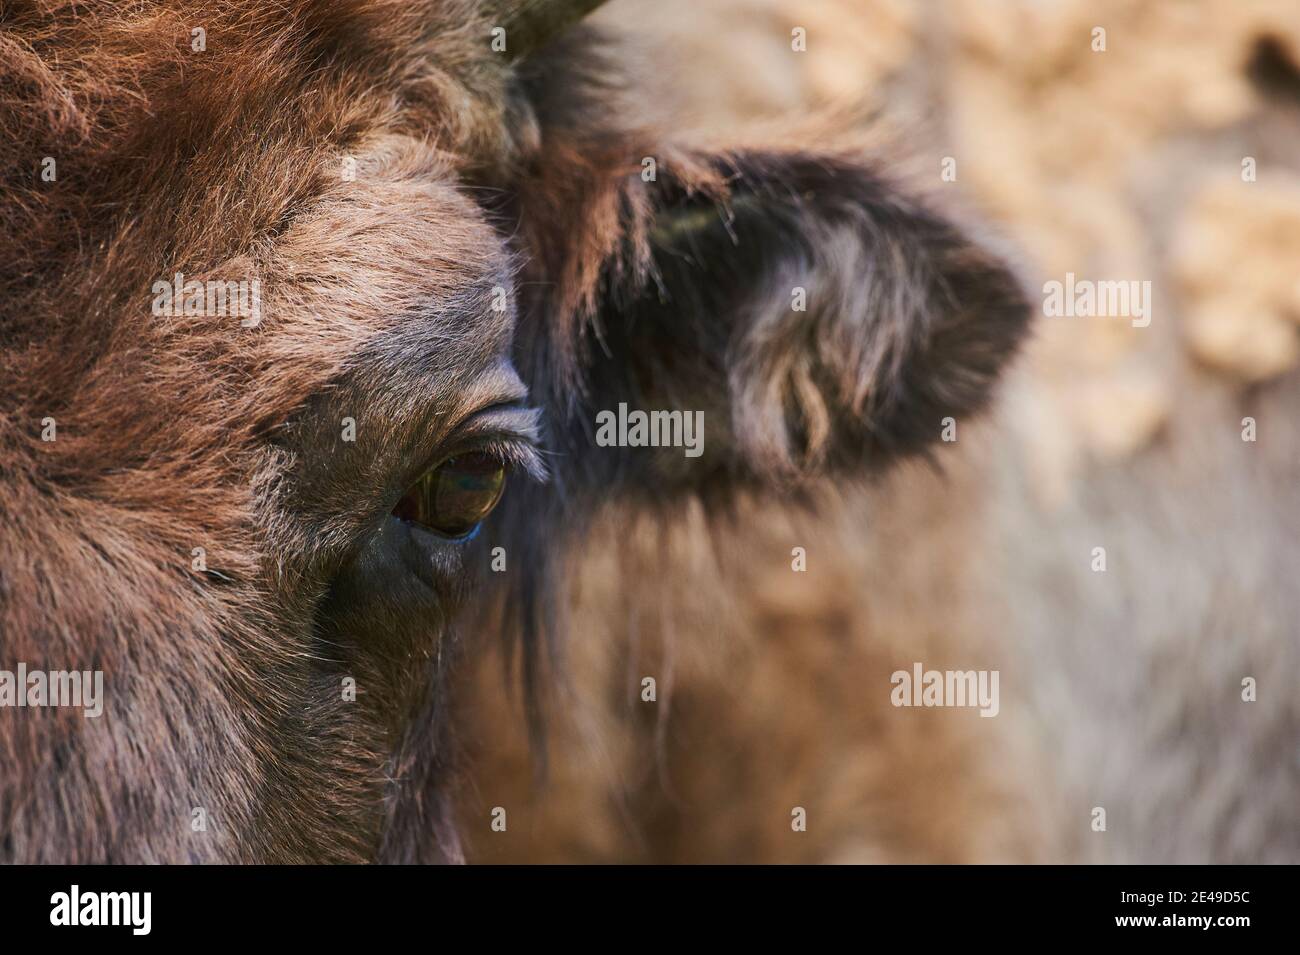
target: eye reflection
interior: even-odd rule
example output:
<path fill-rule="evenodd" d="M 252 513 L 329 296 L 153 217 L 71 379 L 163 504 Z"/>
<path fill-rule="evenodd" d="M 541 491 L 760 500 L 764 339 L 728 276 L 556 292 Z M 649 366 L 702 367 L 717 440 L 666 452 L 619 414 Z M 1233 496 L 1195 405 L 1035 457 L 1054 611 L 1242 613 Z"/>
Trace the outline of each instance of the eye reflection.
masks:
<path fill-rule="evenodd" d="M 468 452 L 447 459 L 421 477 L 406 493 L 393 510 L 395 516 L 420 525 L 446 537 L 461 538 L 470 534 L 493 509 L 499 500 L 504 489 L 506 468 L 499 460 L 481 452 Z"/>

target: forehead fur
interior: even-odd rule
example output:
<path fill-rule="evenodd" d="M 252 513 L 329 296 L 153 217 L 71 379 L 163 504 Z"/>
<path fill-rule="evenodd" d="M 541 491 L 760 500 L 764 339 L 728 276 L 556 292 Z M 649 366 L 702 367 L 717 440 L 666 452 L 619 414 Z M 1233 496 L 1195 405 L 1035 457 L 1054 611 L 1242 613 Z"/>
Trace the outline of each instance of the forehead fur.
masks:
<path fill-rule="evenodd" d="M 6 342 L 6 402 L 19 418 L 54 416 L 60 424 L 59 453 L 86 460 L 89 440 L 106 468 L 139 466 L 132 453 L 157 458 L 192 447 L 225 447 L 282 417 L 341 371 L 364 344 L 417 314 L 426 320 L 473 314 L 496 326 L 460 337 L 481 351 L 499 346 L 507 331 L 486 305 L 490 288 L 508 278 L 509 263 L 477 208 L 454 185 L 466 169 L 509 161 L 504 68 L 493 61 L 475 2 L 399 2 L 6 4 L 0 20 L 0 71 L 13 78 L 0 97 L 0 171 L 14 187 L 0 206 L 0 322 Z M 264 322 L 256 329 L 219 317 L 158 318 L 150 313 L 151 284 L 180 272 L 189 280 L 259 281 Z M 113 436 L 92 434 L 90 424 L 121 421 Z M 57 171 L 53 182 L 40 176 L 47 155 Z M 203 30 L 204 50 L 193 50 L 194 30 Z M 129 420 L 107 406 L 133 408 Z M 355 178 L 344 175 L 344 162 L 355 163 Z"/>
<path fill-rule="evenodd" d="M 325 832 L 324 842 L 359 859 L 369 829 L 329 827 L 323 817 L 373 783 L 368 768 L 384 758 L 373 731 L 356 713 L 301 714 L 309 697 L 310 601 L 318 594 L 283 557 L 302 551 L 299 521 L 284 519 L 284 487 L 298 448 L 268 433 L 313 405 L 313 396 L 365 392 L 375 415 L 418 404 L 454 416 L 509 343 L 513 315 L 492 309 L 494 286 L 509 284 L 513 266 L 498 235 L 460 184 L 468 175 L 512 162 L 512 132 L 529 124 L 509 118 L 508 70 L 492 56 L 476 2 L 21 2 L 0 6 L 0 476 L 0 627 L 7 658 L 100 668 L 122 704 L 101 726 L 85 727 L 61 712 L 12 725 L 0 737 L 0 763 L 28 768 L 36 775 L 0 793 L 0 818 L 18 841 L 2 849 L 19 857 L 107 858 L 126 844 L 147 860 L 162 841 L 154 815 L 172 812 L 143 780 L 182 780 L 185 806 L 222 792 L 218 832 L 194 857 L 257 857 L 262 832 Z M 180 272 L 187 280 L 259 282 L 261 323 L 245 328 L 236 316 L 153 314 L 154 284 Z M 342 732 L 359 755 L 341 768 L 300 752 L 293 759 L 330 775 L 321 784 L 287 783 L 278 750 L 327 737 L 324 729 L 293 730 L 315 718 Z M 62 786 L 87 800 L 66 810 L 77 831 L 24 814 L 63 804 Z M 197 545 L 220 575 L 196 579 L 189 560 Z M 284 575 L 299 575 L 293 601 L 276 589 Z M 280 842 L 299 852 L 316 838 L 291 834 Z M 396 348 L 407 377 L 383 373 Z M 57 441 L 41 441 L 41 421 L 57 421 Z M 220 753 L 201 744 L 208 731 L 224 740 Z M 293 794 L 339 791 L 336 802 Z M 160 680 L 134 678 L 142 672 L 188 676 Z M 192 49 L 196 29 L 203 29 L 205 50 Z"/>

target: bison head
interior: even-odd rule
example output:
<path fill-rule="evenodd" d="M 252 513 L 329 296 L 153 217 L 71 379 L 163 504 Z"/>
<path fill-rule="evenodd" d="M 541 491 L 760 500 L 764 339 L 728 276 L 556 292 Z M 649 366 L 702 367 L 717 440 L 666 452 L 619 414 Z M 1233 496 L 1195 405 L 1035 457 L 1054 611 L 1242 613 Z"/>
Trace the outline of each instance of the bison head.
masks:
<path fill-rule="evenodd" d="M 949 221 L 890 182 L 878 161 L 828 142 L 707 151 L 638 127 L 597 35 L 572 24 L 593 2 L 422 0 L 94 4 L 15 0 L 0 10 L 0 366 L 0 669 L 102 671 L 104 715 L 44 705 L 0 708 L 0 858 L 36 861 L 305 861 L 457 858 L 446 806 L 448 720 L 444 693 L 460 645 L 495 622 L 535 649 L 556 581 L 551 558 L 581 535 L 584 516 L 606 500 L 642 505 L 795 488 L 829 474 L 868 473 L 937 439 L 944 419 L 977 411 L 1024 329 L 1028 312 L 1011 274 Z M 597 445 L 597 416 L 620 407 L 703 413 L 704 451 Z"/>

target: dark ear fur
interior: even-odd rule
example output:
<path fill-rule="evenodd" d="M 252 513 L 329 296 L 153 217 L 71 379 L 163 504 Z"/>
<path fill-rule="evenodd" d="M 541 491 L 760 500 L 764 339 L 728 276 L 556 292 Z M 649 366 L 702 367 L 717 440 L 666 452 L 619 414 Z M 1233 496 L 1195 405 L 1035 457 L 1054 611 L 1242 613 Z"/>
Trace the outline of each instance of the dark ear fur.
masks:
<path fill-rule="evenodd" d="M 523 210 L 522 227 L 533 243 L 533 279 L 544 292 L 525 306 L 527 347 L 547 363 L 533 370 L 551 390 L 554 435 L 568 459 L 590 462 L 601 485 L 702 486 L 724 477 L 747 484 L 788 483 L 831 471 L 877 469 L 938 439 L 946 416 L 963 419 L 985 406 L 994 381 L 1027 329 L 1030 310 L 1017 280 L 996 257 L 966 237 L 951 221 L 894 188 L 861 160 L 846 155 L 770 152 L 659 154 L 657 182 L 642 181 L 639 149 L 609 154 L 564 150 L 572 164 L 558 192 L 541 189 L 540 221 Z M 678 450 L 596 448 L 594 415 L 623 401 L 632 408 L 704 410 L 706 437 L 703 457 L 687 461 Z M 805 290 L 806 309 L 795 308 L 796 288 Z"/>
<path fill-rule="evenodd" d="M 656 328 L 676 323 L 695 327 L 694 341 L 679 353 L 720 364 L 739 469 L 760 478 L 795 477 L 834 467 L 876 467 L 938 439 L 943 416 L 964 417 L 983 407 L 997 374 L 1026 329 L 1028 310 L 1018 284 L 1001 263 L 965 238 L 951 223 L 889 187 L 860 164 L 837 157 L 748 153 L 714 160 L 730 187 L 723 203 L 676 196 L 658 216 L 654 247 L 654 288 L 637 300 L 622 328 L 630 361 L 645 350 Z M 797 288 L 806 291 L 804 310 L 793 308 Z"/>

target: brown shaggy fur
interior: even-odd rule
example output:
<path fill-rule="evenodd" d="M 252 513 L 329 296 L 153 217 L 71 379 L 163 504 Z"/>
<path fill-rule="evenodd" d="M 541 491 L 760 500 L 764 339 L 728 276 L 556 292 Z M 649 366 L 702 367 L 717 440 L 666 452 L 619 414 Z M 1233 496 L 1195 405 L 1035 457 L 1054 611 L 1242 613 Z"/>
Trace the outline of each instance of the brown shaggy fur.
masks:
<path fill-rule="evenodd" d="M 704 152 L 625 125 L 594 36 L 580 31 L 517 65 L 489 49 L 490 17 L 471 0 L 92 4 L 17 0 L 0 8 L 0 407 L 0 665 L 104 670 L 108 701 L 99 721 L 65 710 L 0 710 L 0 859 L 30 861 L 327 861 L 459 859 L 445 788 L 453 772 L 444 689 L 461 641 L 492 619 L 522 634 L 532 671 L 560 584 L 557 561 L 606 501 L 727 501 L 743 488 L 792 487 L 824 473 L 870 472 L 937 439 L 943 416 L 976 412 L 1025 328 L 1027 313 L 1015 279 L 945 218 L 891 186 L 873 162 L 846 148 Z M 435 547 L 421 582 L 392 570 L 409 541 L 388 512 L 421 468 L 473 437 L 540 476 L 534 444 L 550 454 L 551 484 L 517 482 L 477 543 Z M 593 447 L 594 412 L 617 404 L 705 410 L 709 445 L 697 468 L 676 453 Z M 253 329 L 228 318 L 153 316 L 150 284 L 178 272 L 195 279 L 260 280 L 263 320 Z M 511 555 L 506 587 L 478 589 L 472 623 L 455 623 L 497 542 Z M 808 287 L 808 312 L 789 309 L 792 287 Z M 340 699 L 341 679 L 357 679 L 357 702 Z M 343 418 L 356 419 L 356 443 L 339 440 Z M 659 161 L 656 181 L 640 178 L 643 156 Z M 521 411 L 524 383 L 544 415 Z M 506 312 L 492 308 L 497 288 L 512 290 Z M 479 612 L 510 596 L 512 615 Z M 206 809 L 207 831 L 191 829 L 193 809 Z M 43 157 L 57 161 L 57 179 L 41 179 Z M 57 440 L 40 440 L 45 418 L 57 422 Z M 207 571 L 191 569 L 195 547 L 205 548 Z M 346 156 L 356 159 L 356 180 L 339 175 Z M 195 27 L 206 31 L 206 50 L 190 48 Z"/>

